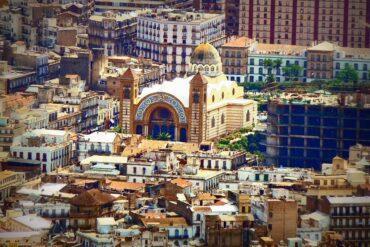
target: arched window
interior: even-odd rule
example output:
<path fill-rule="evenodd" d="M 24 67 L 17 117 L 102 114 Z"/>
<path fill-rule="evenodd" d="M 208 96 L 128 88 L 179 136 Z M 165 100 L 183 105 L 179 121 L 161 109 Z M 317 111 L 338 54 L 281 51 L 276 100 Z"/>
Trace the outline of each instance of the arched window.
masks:
<path fill-rule="evenodd" d="M 177 228 L 175 231 L 175 237 L 179 237 L 179 230 Z"/>
<path fill-rule="evenodd" d="M 250 120 L 250 112 L 251 111 L 247 110 L 246 117 L 246 122 L 249 122 Z"/>
<path fill-rule="evenodd" d="M 196 91 L 193 95 L 193 103 L 199 103 L 199 93 L 197 92 Z"/>
<path fill-rule="evenodd" d="M 188 238 L 188 230 L 186 229 L 184 229 L 184 238 Z"/>
<path fill-rule="evenodd" d="M 213 117 L 212 116 L 211 125 L 212 128 L 215 127 L 215 118 Z"/>
<path fill-rule="evenodd" d="M 201 220 L 201 215 L 199 214 L 196 215 L 196 220 L 199 221 Z"/>
<path fill-rule="evenodd" d="M 223 113 L 221 116 L 221 124 L 224 124 L 225 120 L 225 117 Z"/>

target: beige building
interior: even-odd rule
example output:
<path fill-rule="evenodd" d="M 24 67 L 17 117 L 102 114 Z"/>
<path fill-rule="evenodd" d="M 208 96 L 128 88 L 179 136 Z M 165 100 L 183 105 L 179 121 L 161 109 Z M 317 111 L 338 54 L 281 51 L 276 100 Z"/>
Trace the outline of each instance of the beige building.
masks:
<path fill-rule="evenodd" d="M 263 43 L 271 43 L 301 45 L 309 46 L 313 42 L 319 42 L 323 41 L 336 42 L 340 45 L 346 47 L 370 47 L 370 32 L 366 24 L 370 22 L 370 1 L 354 0 L 322 1 L 314 0 L 300 0 L 294 1 L 288 0 L 270 1 L 248 0 L 241 0 L 239 11 L 239 35 L 254 38 Z"/>
<path fill-rule="evenodd" d="M 267 223 L 268 229 L 273 240 L 278 243 L 282 240 L 286 240 L 288 238 L 296 237 L 297 227 L 298 213 L 298 209 L 297 202 L 293 200 L 281 200 L 269 199 L 265 202 L 267 214 Z"/>
<path fill-rule="evenodd" d="M 255 101 L 243 99 L 244 90 L 233 81 L 229 81 L 223 73 L 221 59 L 217 51 L 212 45 L 206 43 L 198 46 L 191 57 L 188 76 L 184 78 L 178 78 L 148 87 L 139 92 L 139 79 L 130 68 L 121 78 L 121 96 L 120 125 L 125 133 L 134 133 L 157 138 L 162 134 L 168 134 L 170 139 L 174 140 L 200 143 L 202 141 L 215 139 L 241 128 L 251 126 L 256 122 L 257 106 Z"/>
<path fill-rule="evenodd" d="M 4 201 L 3 200 L 11 195 L 12 190 L 15 190 L 16 187 L 22 185 L 25 181 L 25 177 L 24 173 L 18 172 L 9 171 L 5 170 L 0 172 L 0 201 Z"/>

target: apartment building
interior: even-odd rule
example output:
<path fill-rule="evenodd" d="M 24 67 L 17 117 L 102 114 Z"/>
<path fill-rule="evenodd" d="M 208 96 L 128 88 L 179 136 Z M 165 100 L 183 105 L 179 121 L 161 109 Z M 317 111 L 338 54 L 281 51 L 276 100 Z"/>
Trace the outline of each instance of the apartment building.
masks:
<path fill-rule="evenodd" d="M 10 148 L 15 137 L 23 133 L 25 129 L 25 127 L 23 124 L 17 123 L 8 118 L 2 117 L 0 117 L 0 152 L 10 152 Z"/>
<path fill-rule="evenodd" d="M 307 49 L 307 73 L 308 81 L 316 79 L 331 79 L 337 77 L 342 69 L 343 69 L 348 65 L 355 69 L 357 71 L 360 81 L 368 81 L 370 78 L 369 70 L 370 68 L 370 53 L 369 49 L 363 48 L 362 49 L 358 48 L 341 47 L 335 44 L 327 42 L 322 43 Z"/>
<path fill-rule="evenodd" d="M 237 39 L 236 39 L 226 43 L 221 47 L 221 56 L 223 65 L 223 69 L 225 74 L 229 80 L 240 82 L 243 82 L 247 80 L 247 76 L 248 70 L 247 72 L 248 58 L 248 51 L 250 46 L 253 42 L 253 40 L 246 37 L 242 37 Z"/>
<path fill-rule="evenodd" d="M 267 225 L 268 231 L 273 241 L 278 243 L 282 240 L 295 237 L 297 232 L 298 208 L 297 202 L 295 200 L 281 199 L 257 198 L 251 201 L 251 210 L 257 221 L 259 221 Z"/>
<path fill-rule="evenodd" d="M 201 169 L 224 170 L 235 170 L 246 164 L 246 153 L 241 151 L 224 151 L 222 152 L 197 152 L 191 153 L 187 155 L 187 163 L 191 165 L 196 166 Z"/>
<path fill-rule="evenodd" d="M 351 196 L 349 197 L 327 197 L 323 200 L 322 204 L 322 211 L 330 216 L 330 230 L 336 231 L 343 236 L 343 239 L 346 246 L 354 245 L 361 246 L 368 246 L 370 243 L 370 226 L 369 222 L 370 202 L 370 196 L 359 197 L 355 197 Z"/>
<path fill-rule="evenodd" d="M 346 0 L 330 1 L 308 0 L 276 0 L 271 1 L 263 0 L 241 0 L 239 11 L 239 35 L 254 38 L 262 43 L 279 44 L 287 44 L 309 46 L 313 42 L 320 42 L 324 41 L 335 42 L 344 47 L 370 48 L 370 30 L 366 23 L 370 23 L 370 2 L 361 0 Z"/>
<path fill-rule="evenodd" d="M 335 79 L 346 66 L 350 66 L 356 70 L 360 81 L 365 81 L 369 80 L 370 56 L 370 51 L 366 48 L 359 48 L 341 47 L 333 43 L 325 42 L 312 46 L 307 46 L 283 44 L 269 44 L 261 43 L 246 37 L 241 37 L 222 45 L 222 59 L 224 72 L 230 80 L 234 80 L 238 82 L 259 82 L 266 81 L 268 75 L 273 75 L 276 82 L 280 82 L 292 80 L 295 81 L 308 82 L 316 80 L 330 80 Z M 269 66 L 264 61 L 269 60 L 273 63 Z M 289 68 L 290 70 L 283 71 Z"/>
<path fill-rule="evenodd" d="M 72 142 L 70 134 L 69 132 L 57 130 L 37 129 L 25 133 L 16 140 L 13 143 L 10 149 L 13 159 L 20 161 L 24 160 L 33 161 L 37 165 L 39 165 L 43 173 L 49 173 L 60 167 L 69 165 L 72 157 Z"/>
<path fill-rule="evenodd" d="M 137 18 L 141 11 L 126 13 L 125 14 L 119 13 L 115 13 L 108 11 L 101 14 L 95 14 L 89 17 L 88 26 L 89 48 L 92 49 L 96 49 L 98 48 L 103 49 L 105 55 L 111 56 L 114 55 L 131 55 L 135 54 L 135 44 L 134 42 L 136 34 Z"/>
<path fill-rule="evenodd" d="M 60 61 L 60 77 L 61 79 L 65 77 L 66 75 L 75 74 L 79 75 L 81 79 L 82 80 L 86 81 L 87 84 L 90 88 L 91 84 L 91 74 L 92 68 L 91 64 L 93 59 L 91 51 L 87 50 L 81 50 L 77 50 L 76 51 L 72 50 L 67 53 L 63 54 Z"/>
<path fill-rule="evenodd" d="M 15 190 L 17 186 L 18 186 L 22 185 L 25 181 L 25 177 L 24 173 L 18 172 L 9 171 L 5 170 L 0 172 L 0 201 L 2 201 L 6 198 L 10 196 L 11 196 L 12 190 Z"/>
<path fill-rule="evenodd" d="M 12 51 L 11 56 L 12 60 L 12 64 L 17 67 L 28 68 L 36 72 L 36 83 L 43 83 L 48 78 L 49 58 L 46 50 L 37 50 L 37 46 L 33 49 L 27 49 L 25 43 L 20 41 L 15 43 L 11 47 Z"/>
<path fill-rule="evenodd" d="M 139 92 L 142 92 L 143 88 L 148 87 L 152 85 L 161 83 L 164 80 L 166 71 L 165 70 L 165 65 L 153 62 L 151 59 L 147 59 L 141 58 L 137 59 L 132 57 L 124 56 L 110 56 L 101 58 L 102 62 L 99 64 L 95 59 L 94 64 L 94 72 L 97 72 L 93 79 L 95 81 L 97 81 L 97 88 L 100 90 L 106 91 L 117 99 L 121 98 L 119 96 L 121 86 L 120 79 L 129 67 L 139 78 Z"/>
<path fill-rule="evenodd" d="M 0 91 L 5 93 L 6 94 L 10 94 L 23 91 L 31 84 L 32 84 L 36 83 L 37 77 L 36 72 L 30 69 L 26 69 L 16 68 L 12 66 L 8 65 L 7 61 L 0 61 Z"/>
<path fill-rule="evenodd" d="M 364 93 L 335 95 L 317 94 L 298 94 L 290 93 L 282 95 L 278 98 L 271 99 L 268 104 L 268 118 L 267 122 L 268 126 L 266 136 L 266 145 L 267 163 L 282 166 L 305 167 L 312 167 L 319 170 L 322 163 L 330 163 L 335 156 L 348 157 L 348 151 L 350 147 L 359 143 L 365 145 L 370 145 L 370 127 L 369 122 L 370 118 L 369 95 Z"/>
<path fill-rule="evenodd" d="M 116 11 L 123 12 L 139 10 L 144 9 L 156 9 L 165 7 L 169 7 L 177 9 L 187 9 L 192 7 L 192 1 L 188 0 L 158 0 L 154 1 L 140 0 L 133 1 L 129 0 L 95 0 L 95 12 Z"/>
<path fill-rule="evenodd" d="M 104 155 L 117 154 L 120 149 L 121 142 L 122 140 L 121 136 L 116 133 L 112 132 L 95 132 L 93 133 L 79 136 L 76 146 L 77 152 L 78 160 L 81 161 L 91 156 L 95 155 Z"/>
<path fill-rule="evenodd" d="M 167 64 L 166 69 L 170 76 L 183 75 L 189 70 L 190 58 L 193 51 L 199 44 L 208 42 L 218 48 L 226 41 L 225 30 L 225 16 L 222 14 L 211 14 L 194 12 L 190 12 L 168 9 L 159 9 L 154 13 L 143 15 L 138 17 L 137 37 L 137 47 L 138 55 L 148 58 L 160 63 Z"/>

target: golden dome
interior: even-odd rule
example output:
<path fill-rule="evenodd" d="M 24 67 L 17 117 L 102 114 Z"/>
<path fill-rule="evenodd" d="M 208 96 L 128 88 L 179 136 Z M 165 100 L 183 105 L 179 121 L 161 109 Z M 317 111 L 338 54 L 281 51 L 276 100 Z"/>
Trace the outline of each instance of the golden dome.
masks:
<path fill-rule="evenodd" d="M 193 64 L 212 65 L 216 65 L 222 62 L 219 54 L 215 47 L 208 43 L 202 43 L 196 47 L 191 57 L 190 63 Z"/>

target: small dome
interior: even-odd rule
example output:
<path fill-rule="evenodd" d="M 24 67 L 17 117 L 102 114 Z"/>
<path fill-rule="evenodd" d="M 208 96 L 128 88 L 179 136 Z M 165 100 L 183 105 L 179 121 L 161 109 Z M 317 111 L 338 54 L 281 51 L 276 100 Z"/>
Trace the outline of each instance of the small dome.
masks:
<path fill-rule="evenodd" d="M 191 64 L 213 65 L 216 65 L 222 62 L 219 54 L 215 47 L 208 43 L 203 43 L 196 47 L 191 57 Z"/>

